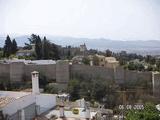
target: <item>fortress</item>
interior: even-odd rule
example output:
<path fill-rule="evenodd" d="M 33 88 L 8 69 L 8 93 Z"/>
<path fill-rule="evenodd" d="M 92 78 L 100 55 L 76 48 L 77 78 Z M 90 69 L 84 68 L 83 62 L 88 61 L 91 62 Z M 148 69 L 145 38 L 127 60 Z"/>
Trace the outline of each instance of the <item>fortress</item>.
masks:
<path fill-rule="evenodd" d="M 7 80 L 11 82 L 11 83 L 27 81 L 31 81 L 31 74 L 29 74 L 33 71 L 39 71 L 40 74 L 45 76 L 48 79 L 52 81 L 56 81 L 57 84 L 67 85 L 70 79 L 75 78 L 78 76 L 83 76 L 84 79 L 91 79 L 89 78 L 95 79 L 112 80 L 116 83 L 120 85 L 135 86 L 142 88 L 146 86 L 147 86 L 147 90 L 156 97 L 160 99 L 160 73 L 147 72 L 143 72 L 126 70 L 123 68 L 119 66 L 115 68 L 110 68 L 98 66 L 93 66 L 78 64 L 69 64 L 69 62 L 60 60 L 61 61 L 43 60 L 32 61 L 28 60 L 13 60 L 9 61 L 5 61 L 7 62 L 1 61 L 0 64 L 0 80 Z"/>

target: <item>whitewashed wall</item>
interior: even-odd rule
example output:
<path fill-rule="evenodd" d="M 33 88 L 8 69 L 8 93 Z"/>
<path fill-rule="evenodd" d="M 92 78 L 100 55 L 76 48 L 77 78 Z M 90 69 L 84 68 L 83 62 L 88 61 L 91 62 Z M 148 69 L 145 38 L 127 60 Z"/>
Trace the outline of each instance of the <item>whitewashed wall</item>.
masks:
<path fill-rule="evenodd" d="M 52 94 L 40 94 L 36 96 L 36 105 L 40 107 L 38 108 L 40 113 L 40 114 L 56 106 L 56 95 Z"/>
<path fill-rule="evenodd" d="M 32 94 L 28 94 L 30 95 L 27 95 L 15 100 L 12 102 L 8 104 L 2 109 L 4 114 L 12 115 L 13 114 L 17 112 L 17 111 L 22 109 L 34 103 L 35 103 L 35 96 Z"/>

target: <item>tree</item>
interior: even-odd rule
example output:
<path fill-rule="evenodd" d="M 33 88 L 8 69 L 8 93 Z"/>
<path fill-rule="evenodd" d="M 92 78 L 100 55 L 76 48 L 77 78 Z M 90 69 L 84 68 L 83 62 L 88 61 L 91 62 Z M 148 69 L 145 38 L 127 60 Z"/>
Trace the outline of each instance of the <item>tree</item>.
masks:
<path fill-rule="evenodd" d="M 12 43 L 10 38 L 8 34 L 5 41 L 4 49 L 3 47 L 4 52 L 3 50 L 3 56 L 5 57 L 9 57 L 11 55 L 12 51 Z"/>
<path fill-rule="evenodd" d="M 14 38 L 12 41 L 12 54 L 15 54 L 16 53 L 18 49 L 17 48 L 17 43 Z"/>
<path fill-rule="evenodd" d="M 159 72 L 160 70 L 160 59 L 156 61 L 156 67 Z"/>
<path fill-rule="evenodd" d="M 51 49 L 53 53 L 53 55 L 52 59 L 58 60 L 60 58 L 59 53 L 58 46 L 56 44 L 52 43 L 51 46 L 52 44 L 52 49 Z"/>
<path fill-rule="evenodd" d="M 108 48 L 105 53 L 106 57 L 111 57 L 112 55 L 112 50 L 111 52 Z"/>
<path fill-rule="evenodd" d="M 154 65 L 156 61 L 156 59 L 150 55 L 147 55 L 145 59 L 146 62 L 152 64 L 150 65 Z"/>
<path fill-rule="evenodd" d="M 71 46 L 68 46 L 67 56 L 67 60 L 68 58 L 70 61 L 71 57 Z"/>
<path fill-rule="evenodd" d="M 92 93 L 91 96 L 93 96 L 93 99 L 100 101 L 102 100 L 102 97 L 103 99 L 106 94 L 106 86 L 105 82 L 104 82 L 100 80 L 95 80 L 93 81 L 92 90 L 91 89 Z"/>
<path fill-rule="evenodd" d="M 42 42 L 44 44 L 42 45 L 43 49 L 42 51 L 43 55 L 43 59 L 48 59 L 49 57 L 49 51 L 50 47 L 49 42 L 46 38 L 45 36 Z"/>
<path fill-rule="evenodd" d="M 36 41 L 38 36 L 34 34 L 33 33 L 30 37 L 29 39 L 28 37 L 29 43 L 25 43 L 25 47 L 24 45 L 23 49 L 27 50 L 25 49 L 30 50 L 32 49 L 32 44 L 36 44 Z"/>
<path fill-rule="evenodd" d="M 26 46 L 23 48 L 27 49 L 31 49 L 31 44 L 35 44 L 35 49 L 36 59 L 52 59 L 56 60 L 59 59 L 59 53 L 58 46 L 56 44 L 52 43 L 44 37 L 42 41 L 39 35 L 32 34 L 30 38 L 28 38 L 30 43 L 28 44 L 29 43 L 25 43 Z"/>
<path fill-rule="evenodd" d="M 38 36 L 34 36 L 36 37 L 35 40 L 35 50 L 37 58 L 38 59 L 42 59 L 42 42 L 40 37 Z"/>
<path fill-rule="evenodd" d="M 59 59 L 59 53 L 57 45 L 55 45 L 55 44 L 50 42 L 50 41 L 46 39 L 46 38 L 45 36 L 42 42 L 42 51 L 43 59 L 55 59 L 55 60 Z"/>
<path fill-rule="evenodd" d="M 93 57 L 93 65 L 94 65 L 98 66 L 99 64 L 99 59 L 95 54 Z"/>
<path fill-rule="evenodd" d="M 68 91 L 71 96 L 71 100 L 76 100 L 80 98 L 79 92 L 80 84 L 78 80 L 74 79 L 69 81 Z"/>
<path fill-rule="evenodd" d="M 83 57 L 82 62 L 87 65 L 91 64 L 90 63 L 90 59 L 87 57 Z"/>

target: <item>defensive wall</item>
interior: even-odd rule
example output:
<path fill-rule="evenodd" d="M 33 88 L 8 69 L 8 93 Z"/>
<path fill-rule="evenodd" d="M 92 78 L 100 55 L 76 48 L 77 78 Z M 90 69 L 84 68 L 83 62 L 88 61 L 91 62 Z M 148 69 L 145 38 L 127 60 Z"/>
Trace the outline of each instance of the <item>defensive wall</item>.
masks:
<path fill-rule="evenodd" d="M 41 74 L 40 75 L 46 76 L 48 79 L 52 80 L 55 80 L 56 78 L 56 65 L 55 64 L 51 64 L 47 65 L 46 64 L 44 65 L 40 65 L 28 64 L 30 65 L 25 65 L 24 70 L 23 68 L 25 80 L 30 81 L 31 79 L 31 72 L 36 71 L 37 71 Z"/>
<path fill-rule="evenodd" d="M 79 77 L 83 77 L 83 79 L 87 79 L 86 80 L 91 78 L 94 79 L 112 80 L 113 80 L 118 84 L 127 84 L 129 86 L 133 85 L 133 86 L 137 85 L 136 86 L 142 85 L 140 87 L 148 86 L 152 87 L 152 72 L 142 72 L 136 71 L 126 70 L 122 67 L 118 67 L 114 69 L 115 68 L 109 68 L 96 66 L 78 65 L 70 65 L 70 77 L 73 78 Z"/>
<path fill-rule="evenodd" d="M 10 64 L 1 64 L 0 62 L 0 80 L 2 81 L 3 80 L 7 81 L 10 80 Z"/>
<path fill-rule="evenodd" d="M 76 64 L 74 65 L 70 65 L 70 77 L 73 78 L 80 77 L 84 77 L 81 79 L 87 79 L 85 80 L 90 79 L 97 79 L 110 80 L 114 80 L 114 70 L 110 68 L 108 68 L 97 66 L 81 65 Z"/>
<path fill-rule="evenodd" d="M 153 95 L 158 98 L 160 98 L 160 74 L 158 73 L 153 73 L 152 76 L 153 90 Z"/>
<path fill-rule="evenodd" d="M 40 72 L 40 74 L 45 76 L 49 79 L 52 80 L 56 80 L 56 83 L 61 84 L 67 84 L 69 80 L 70 79 L 78 77 L 82 77 L 84 79 L 98 79 L 109 80 L 113 80 L 118 84 L 126 85 L 130 87 L 135 86 L 144 88 L 142 87 L 149 86 L 146 88 L 150 90 L 153 89 L 153 94 L 157 96 L 158 97 L 160 97 L 160 74 L 158 73 L 154 74 L 151 72 L 142 72 L 126 70 L 122 67 L 110 68 L 96 66 L 92 66 L 75 64 L 69 65 L 68 61 L 57 61 L 56 64 L 26 64 L 22 62 L 14 62 L 9 64 L 5 63 L 0 63 L 0 80 L 9 80 L 12 82 L 20 82 L 24 80 L 31 81 L 31 72 L 36 70 Z"/>

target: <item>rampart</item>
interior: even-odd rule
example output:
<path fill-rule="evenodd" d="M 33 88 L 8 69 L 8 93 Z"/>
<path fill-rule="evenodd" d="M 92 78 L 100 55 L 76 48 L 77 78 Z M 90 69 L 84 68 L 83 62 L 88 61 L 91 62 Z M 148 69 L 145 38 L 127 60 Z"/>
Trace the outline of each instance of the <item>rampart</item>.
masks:
<path fill-rule="evenodd" d="M 49 79 L 51 80 L 55 80 L 57 83 L 62 84 L 67 84 L 69 81 L 69 79 L 80 77 L 85 80 L 90 79 L 91 79 L 114 80 L 117 84 L 121 85 L 125 85 L 127 87 L 131 87 L 136 86 L 140 88 L 146 88 L 150 91 L 151 91 L 158 97 L 159 97 L 160 91 L 160 77 L 159 73 L 157 74 L 152 74 L 152 72 L 142 72 L 126 70 L 122 67 L 110 68 L 95 66 L 81 65 L 77 64 L 69 65 L 69 61 L 57 61 L 56 64 L 26 64 L 23 62 L 4 63 L 0 63 L 0 80 L 6 81 L 9 80 L 12 82 L 21 82 L 25 80 L 30 81 L 31 81 L 31 72 L 34 71 L 39 71 L 41 75 L 43 75 Z"/>
<path fill-rule="evenodd" d="M 84 78 L 82 79 L 91 79 L 89 78 L 96 79 L 110 80 L 114 80 L 114 70 L 110 68 L 108 68 L 96 66 L 80 65 L 70 65 L 70 74 L 71 78 L 82 77 Z"/>

